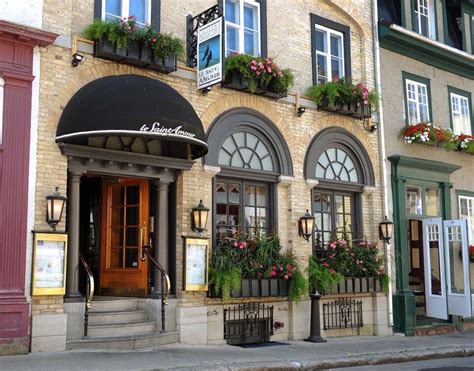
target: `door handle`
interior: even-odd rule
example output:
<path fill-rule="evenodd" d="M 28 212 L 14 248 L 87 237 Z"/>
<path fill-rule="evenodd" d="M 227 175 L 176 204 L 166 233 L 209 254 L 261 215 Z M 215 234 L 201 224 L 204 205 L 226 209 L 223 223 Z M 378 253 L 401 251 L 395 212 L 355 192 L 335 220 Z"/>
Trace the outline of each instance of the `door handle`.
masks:
<path fill-rule="evenodd" d="M 146 227 L 141 227 L 140 232 L 141 236 L 140 251 L 140 259 L 143 261 L 147 260 L 144 252 L 145 240 L 146 231 Z"/>

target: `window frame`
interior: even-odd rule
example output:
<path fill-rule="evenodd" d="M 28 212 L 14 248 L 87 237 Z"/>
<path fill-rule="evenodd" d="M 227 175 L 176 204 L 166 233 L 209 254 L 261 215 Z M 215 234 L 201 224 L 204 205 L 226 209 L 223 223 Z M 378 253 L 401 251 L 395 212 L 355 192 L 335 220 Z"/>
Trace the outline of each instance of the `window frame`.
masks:
<path fill-rule="evenodd" d="M 315 216 L 314 198 L 316 193 L 326 194 L 331 195 L 331 210 L 330 214 L 331 222 L 331 226 L 336 226 L 337 214 L 335 211 L 335 200 L 336 196 L 349 196 L 352 200 L 352 213 L 351 234 L 354 241 L 357 237 L 363 235 L 363 219 L 361 190 L 356 187 L 351 188 L 343 187 L 338 187 L 338 184 L 331 184 L 324 182 L 322 182 L 315 187 L 311 189 L 311 205 L 312 215 Z M 313 230 L 312 243 L 313 252 L 326 250 L 327 241 L 322 240 L 322 244 L 319 248 L 316 244 L 317 229 L 316 228 L 316 222 Z M 327 230 L 323 230 L 323 240 L 325 231 Z M 331 233 L 335 231 L 333 227 Z"/>
<path fill-rule="evenodd" d="M 402 76 L 404 97 L 405 119 L 406 126 L 410 125 L 409 111 L 408 106 L 408 92 L 407 81 L 409 81 L 426 86 L 427 93 L 428 115 L 428 122 L 433 122 L 432 105 L 431 92 L 431 88 L 430 79 L 416 75 L 403 71 L 402 72 Z M 417 104 L 417 115 L 419 120 L 419 114 L 418 101 Z M 419 121 L 414 124 L 421 123 Z M 418 97 L 418 90 L 416 93 Z"/>
<path fill-rule="evenodd" d="M 456 190 L 458 212 L 458 215 L 459 219 L 462 219 L 461 214 L 461 199 L 464 198 L 472 200 L 473 206 L 474 204 L 474 192 L 470 191 L 458 190 Z M 472 232 L 472 227 L 468 222 L 468 240 L 470 245 L 474 243 L 474 232 Z M 474 214 L 473 216 L 470 217 L 474 217 Z"/>
<path fill-rule="evenodd" d="M 351 58 L 350 35 L 350 28 L 347 26 L 319 16 L 310 13 L 311 41 L 312 69 L 313 81 L 313 86 L 318 84 L 317 76 L 316 39 L 316 27 L 319 26 L 339 33 L 343 35 L 343 43 L 342 52 L 344 60 L 343 61 L 343 69 L 344 73 L 343 77 L 350 79 L 351 77 Z"/>
<path fill-rule="evenodd" d="M 469 115 L 468 114 L 470 126 L 470 133 L 462 133 L 468 135 L 474 135 L 474 116 L 472 108 L 472 95 L 470 92 L 459 89 L 448 85 L 448 99 L 450 119 L 450 126 L 453 132 L 458 135 L 461 133 L 456 132 L 454 126 L 453 114 L 452 99 L 452 94 L 462 98 L 467 99 L 468 103 Z"/>
<path fill-rule="evenodd" d="M 238 0 L 242 5 L 240 6 L 243 10 L 243 2 L 257 3 L 259 7 L 258 21 L 259 25 L 259 39 L 258 37 L 259 45 L 259 56 L 263 57 L 267 57 L 267 11 L 266 0 Z M 218 0 L 220 12 L 224 17 L 224 30 L 228 29 L 227 28 L 227 22 L 225 19 L 225 0 Z M 227 55 L 227 48 L 226 41 L 227 37 L 225 34 L 224 41 L 224 52 L 225 58 Z M 239 35 L 239 44 L 241 39 Z"/>
<path fill-rule="evenodd" d="M 278 221 L 277 209 L 278 211 L 277 202 L 277 183 L 270 181 L 249 179 L 243 176 L 239 177 L 231 176 L 227 174 L 223 175 L 217 174 L 212 181 L 212 230 L 213 246 L 218 246 L 217 233 L 217 226 L 216 222 L 217 210 L 217 201 L 216 186 L 218 182 L 231 183 L 239 184 L 241 190 L 240 192 L 239 199 L 240 213 L 239 218 L 240 232 L 245 232 L 244 221 L 245 207 L 243 194 L 245 185 L 265 187 L 267 188 L 267 205 L 266 209 L 268 214 L 267 217 L 267 232 L 269 236 L 277 231 Z"/>
<path fill-rule="evenodd" d="M 433 218 L 439 217 L 443 217 L 443 190 L 439 182 L 426 181 L 422 181 L 415 179 L 409 178 L 404 185 L 404 195 L 405 204 L 403 205 L 404 209 L 404 212 L 408 219 Z M 421 214 L 412 214 L 408 213 L 406 202 L 406 193 L 408 187 L 415 188 L 419 188 L 420 192 L 421 204 Z M 438 215 L 427 215 L 427 189 L 437 189 L 438 193 Z"/>
<path fill-rule="evenodd" d="M 342 71 L 341 78 L 345 76 L 345 66 L 344 43 L 344 35 L 343 33 L 321 25 L 315 24 L 315 35 L 318 30 L 326 32 L 326 43 L 328 51 L 326 53 L 319 51 L 315 48 L 316 56 L 316 77 L 318 80 L 319 73 L 318 69 L 317 60 L 318 55 L 322 55 L 326 58 L 327 74 L 327 82 L 332 81 L 332 61 L 333 55 L 331 51 L 331 36 L 334 35 L 340 37 L 342 41 L 342 49 L 341 47 L 342 55 Z"/>
<path fill-rule="evenodd" d="M 146 0 L 148 3 L 148 9 L 147 24 L 151 25 L 151 26 L 155 31 L 160 32 L 161 4 L 161 0 Z M 105 20 L 105 0 L 94 0 L 94 19 L 98 19 Z M 124 4 L 122 2 L 122 9 L 124 8 Z"/>
<path fill-rule="evenodd" d="M 411 6 L 412 26 L 412 30 L 420 35 L 428 38 L 434 40 L 439 40 L 438 29 L 437 19 L 438 17 L 436 0 L 411 0 Z M 418 15 L 418 31 L 416 31 L 415 24 L 415 13 L 420 13 L 416 11 L 416 3 L 419 6 L 420 1 L 425 1 L 428 5 L 428 24 L 429 34 L 431 34 L 431 20 L 433 21 L 434 35 L 430 36 L 423 35 L 421 32 L 421 23 L 420 25 L 421 19 Z M 433 9 L 432 20 L 430 13 L 429 5 L 433 5 Z"/>

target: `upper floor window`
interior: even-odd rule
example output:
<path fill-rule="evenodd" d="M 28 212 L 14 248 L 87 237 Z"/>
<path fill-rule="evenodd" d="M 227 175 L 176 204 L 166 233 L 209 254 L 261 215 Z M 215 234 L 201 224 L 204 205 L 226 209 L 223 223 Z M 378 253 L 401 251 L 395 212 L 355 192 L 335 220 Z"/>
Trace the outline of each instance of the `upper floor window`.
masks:
<path fill-rule="evenodd" d="M 459 209 L 459 215 L 460 219 L 465 219 L 468 223 L 468 229 L 469 243 L 474 245 L 474 197 L 466 195 L 458 195 Z"/>
<path fill-rule="evenodd" d="M 471 121 L 470 93 L 461 91 L 460 90 L 449 87 L 449 92 L 450 106 L 452 129 L 455 134 L 465 134 L 470 135 L 472 134 Z"/>
<path fill-rule="evenodd" d="M 414 124 L 431 122 L 432 118 L 431 115 L 430 98 L 430 84 L 429 79 L 406 73 L 403 73 L 406 103 L 405 101 L 407 116 L 407 124 Z"/>
<path fill-rule="evenodd" d="M 420 34 L 432 39 L 436 39 L 436 26 L 435 7 L 434 0 L 414 0 L 414 8 L 413 27 L 414 31 Z"/>
<path fill-rule="evenodd" d="M 313 84 L 323 84 L 329 81 L 334 81 L 342 78 L 351 76 L 350 55 L 350 29 L 346 26 L 318 16 L 311 14 L 312 49 L 313 69 Z"/>
<path fill-rule="evenodd" d="M 144 26 L 151 23 L 151 0 L 102 0 L 102 19 L 111 21 L 130 16 L 135 16 L 138 26 Z"/>
<path fill-rule="evenodd" d="M 225 0 L 224 14 L 226 22 L 226 55 L 233 53 L 243 53 L 255 56 L 261 55 L 261 6 L 260 2 L 252 0 Z"/>
<path fill-rule="evenodd" d="M 319 25 L 315 25 L 316 69 L 318 83 L 324 83 L 328 81 L 339 80 L 344 76 L 344 53 L 343 51 L 344 37 L 342 33 L 330 29 Z"/>

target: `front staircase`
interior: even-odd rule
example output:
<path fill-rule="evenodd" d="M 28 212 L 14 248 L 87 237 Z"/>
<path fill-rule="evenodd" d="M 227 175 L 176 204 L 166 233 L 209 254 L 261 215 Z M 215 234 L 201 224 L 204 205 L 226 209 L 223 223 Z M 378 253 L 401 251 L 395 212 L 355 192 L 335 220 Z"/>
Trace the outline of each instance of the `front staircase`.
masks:
<path fill-rule="evenodd" d="M 146 299 L 132 298 L 123 298 L 119 299 L 109 298 L 99 298 L 101 299 L 92 301 L 89 316 L 88 336 L 81 339 L 68 341 L 67 346 L 68 349 L 104 349 L 125 350 L 153 348 L 162 345 L 178 342 L 179 338 L 177 331 L 169 331 L 161 333 L 157 322 L 148 318 L 145 307 Z"/>

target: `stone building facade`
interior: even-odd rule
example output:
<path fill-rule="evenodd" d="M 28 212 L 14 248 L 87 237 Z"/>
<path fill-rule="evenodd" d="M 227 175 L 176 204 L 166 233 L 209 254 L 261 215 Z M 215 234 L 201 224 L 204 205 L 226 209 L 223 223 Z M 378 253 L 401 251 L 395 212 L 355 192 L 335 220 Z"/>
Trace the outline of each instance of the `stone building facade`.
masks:
<path fill-rule="evenodd" d="M 431 262 L 426 261 L 426 244 L 423 256 L 422 229 L 424 219 L 440 218 L 444 220 L 457 219 L 467 220 L 467 232 L 468 244 L 473 245 L 473 230 L 472 207 L 474 162 L 471 154 L 455 151 L 447 151 L 439 146 L 429 146 L 415 143 L 405 144 L 401 130 L 408 125 L 428 122 L 445 129 L 449 128 L 456 134 L 472 135 L 474 127 L 471 98 L 474 91 L 474 58 L 470 40 L 472 36 L 472 2 L 428 1 L 426 7 L 419 8 L 421 2 L 401 1 L 395 2 L 380 1 L 378 9 L 381 21 L 379 29 L 382 94 L 384 98 L 383 109 L 387 163 L 387 198 L 396 224 L 394 253 L 399 257 L 396 263 L 397 289 L 394 298 L 394 322 L 396 331 L 414 334 L 417 327 L 439 322 L 461 326 L 449 298 L 456 286 L 464 296 L 464 318 L 472 317 L 472 300 L 468 294 L 469 285 L 473 286 L 474 281 L 472 259 L 470 265 L 470 279 L 463 280 L 469 274 L 466 270 L 469 258 L 458 254 L 462 243 L 445 240 L 444 259 L 436 255 L 443 246 L 431 238 Z M 431 263 L 432 272 L 431 293 L 423 270 Z M 415 84 L 419 90 L 416 97 L 422 99 L 413 106 L 412 88 Z M 442 297 L 444 301 L 448 295 L 448 312 L 445 301 L 439 305 L 432 301 Z M 421 108 L 420 114 L 410 115 L 414 106 Z M 463 109 L 458 118 L 458 101 L 463 101 Z M 423 28 L 418 20 L 425 22 L 428 26 Z M 437 293 L 435 288 L 437 284 L 441 287 Z M 431 226 L 438 228 L 436 220 Z"/>
<path fill-rule="evenodd" d="M 274 305 L 274 318 L 286 325 L 274 335 L 275 339 L 303 339 L 309 335 L 310 303 L 305 297 L 298 304 L 282 298 L 233 299 L 227 302 L 209 297 L 206 292 L 187 292 L 183 290 L 183 237 L 195 237 L 190 220 L 191 210 L 201 201 L 212 210 L 204 235 L 214 245 L 216 184 L 220 182 L 261 187 L 273 195 L 266 204 L 275 223 L 271 227 L 276 230 L 285 249 L 293 248 L 303 269 L 313 250 L 313 241 L 308 242 L 298 235 L 298 222 L 307 209 L 313 209 L 314 193 L 322 190 L 336 197 L 338 188 L 357 201 L 358 232 L 372 240 L 378 240 L 378 227 L 384 216 L 378 132 L 369 133 L 358 119 L 321 111 L 303 94 L 314 81 L 312 46 L 312 14 L 329 21 L 327 25 L 346 26 L 346 61 L 354 81 L 374 86 L 374 64 L 371 1 L 282 1 L 240 1 L 258 7 L 261 53 L 274 58 L 279 65 L 291 68 L 295 75 L 295 86 L 286 98 L 274 100 L 216 86 L 206 95 L 196 89 L 196 70 L 179 61 L 177 71 L 167 75 L 142 68 L 93 57 L 93 43 L 80 37 L 81 31 L 104 12 L 106 0 L 68 1 L 44 0 L 42 29 L 59 35 L 52 45 L 40 48 L 41 66 L 36 161 L 35 213 L 34 230 L 47 230 L 45 197 L 58 187 L 61 193 L 68 196 L 67 206 L 57 230 L 68 232 L 66 295 L 36 296 L 32 298 L 31 351 L 49 351 L 99 346 L 139 348 L 170 341 L 192 344 L 224 344 L 224 308 L 254 301 Z M 170 274 L 173 294 L 166 309 L 168 337 L 149 344 L 150 330 L 144 330 L 133 339 L 127 338 L 118 345 L 106 339 L 95 339 L 93 331 L 87 339 L 83 339 L 85 281 L 87 277 L 80 264 L 79 254 L 89 216 L 94 214 L 84 210 L 94 192 L 106 192 L 103 187 L 129 181 L 135 186 L 140 179 L 150 193 L 150 215 L 154 218 L 147 227 L 159 231 L 155 241 L 157 252 L 155 256 Z M 192 161 L 188 157 L 176 159 L 165 155 L 147 157 L 148 167 L 128 148 L 127 153 L 104 159 L 100 153 L 111 148 L 96 148 L 91 141 L 78 143 L 58 140 L 58 133 L 72 103 L 95 93 L 92 87 L 116 79 L 154 82 L 173 88 L 184 102 L 188 102 L 201 122 L 210 152 L 202 158 Z M 222 162 L 215 153 L 223 144 L 225 137 L 251 134 L 263 143 L 272 154 L 275 165 L 271 171 L 240 172 Z M 159 30 L 186 39 L 186 16 L 200 13 L 219 3 L 226 10 L 226 2 L 149 0 L 147 5 Z M 323 150 L 340 150 L 356 163 L 360 172 L 357 184 L 334 183 L 332 189 L 320 188 L 325 179 L 317 179 L 307 157 L 321 156 Z M 362 302 L 364 327 L 357 329 L 323 331 L 324 336 L 359 334 L 382 335 L 391 333 L 388 296 L 378 293 L 350 294 Z M 148 295 L 146 299 L 131 299 L 92 301 L 97 311 L 141 309 L 149 322 L 159 322 L 160 301 Z M 140 107 L 138 99 L 130 95 L 130 106 L 110 108 L 107 94 L 97 91 L 104 102 L 104 112 L 89 112 L 83 107 L 83 123 L 77 116 L 77 131 L 90 120 Z M 112 328 L 100 320 L 90 326 L 103 336 Z M 103 276 L 94 271 L 97 291 L 105 295 Z M 76 68 L 70 65 L 75 51 L 85 56 Z M 306 111 L 301 117 L 297 115 L 297 105 L 305 106 Z M 111 331 L 110 335 L 127 335 Z M 123 275 L 114 280 L 126 280 Z M 336 299 L 328 295 L 324 300 Z"/>

